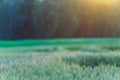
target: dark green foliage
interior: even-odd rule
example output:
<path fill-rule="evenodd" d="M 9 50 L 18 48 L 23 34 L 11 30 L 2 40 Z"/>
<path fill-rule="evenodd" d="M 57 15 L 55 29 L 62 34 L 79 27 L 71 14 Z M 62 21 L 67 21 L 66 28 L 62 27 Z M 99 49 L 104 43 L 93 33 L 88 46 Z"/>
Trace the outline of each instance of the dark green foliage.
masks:
<path fill-rule="evenodd" d="M 5 1 L 1 2 L 0 9 L 0 13 L 1 11 L 0 16 L 0 39 L 19 39 L 30 38 L 33 34 L 31 30 L 32 28 L 32 10 L 34 9 L 32 9 L 34 6 L 33 0 L 25 1 L 27 0 L 14 0 L 8 1 L 10 0 L 3 0 Z"/>
<path fill-rule="evenodd" d="M 99 9 L 99 5 L 98 7 L 91 7 L 89 3 L 83 2 L 86 0 L 42 0 L 44 1 L 38 0 L 1 0 L 0 5 L 0 40 L 9 39 L 38 39 L 45 38 L 62 38 L 81 37 L 118 37 L 120 32 L 119 29 L 119 17 L 120 15 L 119 6 L 113 7 L 106 5 L 108 7 L 107 10 Z M 94 11 L 90 10 L 96 8 L 95 11 L 93 10 Z"/>
<path fill-rule="evenodd" d="M 62 0 L 43 0 L 45 1 L 41 2 L 41 6 L 39 3 L 36 7 L 36 11 L 34 12 L 36 12 L 34 17 L 35 26 L 34 26 L 36 30 L 36 34 L 35 32 L 36 37 L 41 38 L 51 38 L 66 37 L 72 37 L 78 26 L 78 24 L 76 16 L 74 15 L 74 11 L 71 0 L 70 1 Z"/>

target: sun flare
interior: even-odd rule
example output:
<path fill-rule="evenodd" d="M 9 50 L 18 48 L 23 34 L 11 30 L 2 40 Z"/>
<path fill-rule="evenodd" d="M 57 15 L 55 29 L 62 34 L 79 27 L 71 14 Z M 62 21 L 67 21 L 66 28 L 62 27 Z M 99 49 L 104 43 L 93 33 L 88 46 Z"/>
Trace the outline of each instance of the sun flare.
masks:
<path fill-rule="evenodd" d="M 120 4 L 120 0 L 80 0 L 83 2 L 80 2 L 80 4 L 82 7 L 81 8 L 83 11 L 86 10 L 90 12 L 93 11 L 91 12 L 95 12 L 101 10 L 103 12 L 110 11 L 119 10 Z"/>
<path fill-rule="evenodd" d="M 109 5 L 114 6 L 118 6 L 120 2 L 120 0 L 81 0 L 87 4 L 89 4 L 93 6 L 102 6 Z"/>
<path fill-rule="evenodd" d="M 118 0 L 86 0 L 93 4 L 100 4 L 98 5 L 107 4 L 113 4 L 118 2 Z"/>

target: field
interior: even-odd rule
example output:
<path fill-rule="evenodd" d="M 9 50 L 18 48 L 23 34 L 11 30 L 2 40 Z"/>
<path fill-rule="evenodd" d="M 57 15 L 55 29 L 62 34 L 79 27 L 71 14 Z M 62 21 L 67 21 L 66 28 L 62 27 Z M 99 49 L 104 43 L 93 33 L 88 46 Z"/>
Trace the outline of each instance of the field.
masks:
<path fill-rule="evenodd" d="M 0 80 L 119 80 L 120 78 L 120 40 L 119 38 L 115 38 L 111 39 L 110 38 L 104 39 L 106 38 L 96 39 L 98 38 L 89 39 L 85 38 L 87 39 L 63 39 L 43 40 L 29 40 L 9 41 L 0 41 Z"/>

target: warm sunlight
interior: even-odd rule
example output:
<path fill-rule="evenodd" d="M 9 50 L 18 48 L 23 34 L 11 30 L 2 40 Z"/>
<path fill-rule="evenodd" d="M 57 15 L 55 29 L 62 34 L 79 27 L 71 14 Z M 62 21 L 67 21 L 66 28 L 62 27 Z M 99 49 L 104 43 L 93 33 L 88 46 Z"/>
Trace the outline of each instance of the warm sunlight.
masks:
<path fill-rule="evenodd" d="M 114 6 L 118 6 L 118 5 L 120 2 L 120 0 L 83 0 L 79 1 L 81 0 L 76 0 L 77 3 L 83 4 L 84 3 L 89 6 L 90 5 L 91 6 L 95 6 L 93 7 L 98 6 L 104 6 L 107 5 L 105 6 L 109 5 L 110 6 L 111 4 L 112 8 Z"/>
<path fill-rule="evenodd" d="M 89 6 L 94 6 L 94 7 L 98 6 L 105 7 L 109 6 L 114 7 L 119 5 L 120 1 L 118 0 L 83 0 L 82 2 Z"/>
<path fill-rule="evenodd" d="M 90 3 L 92 3 L 94 5 L 103 5 L 112 4 L 110 5 L 114 4 L 117 4 L 119 0 L 85 0 L 88 1 Z"/>
<path fill-rule="evenodd" d="M 102 10 L 102 12 L 106 11 L 110 11 L 119 10 L 120 4 L 120 0 L 75 0 L 75 5 L 76 5 L 81 8 L 82 11 L 86 10 L 90 12 L 92 11 L 92 12 L 100 10 Z"/>

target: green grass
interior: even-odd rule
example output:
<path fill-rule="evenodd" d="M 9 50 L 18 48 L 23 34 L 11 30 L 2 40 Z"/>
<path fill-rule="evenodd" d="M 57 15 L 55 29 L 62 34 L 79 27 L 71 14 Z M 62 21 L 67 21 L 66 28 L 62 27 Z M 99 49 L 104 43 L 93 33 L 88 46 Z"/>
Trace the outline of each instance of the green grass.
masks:
<path fill-rule="evenodd" d="M 93 68 L 102 64 L 103 65 L 116 65 L 116 67 L 120 67 L 120 54 L 113 52 L 108 54 L 106 53 L 107 54 L 103 53 L 96 54 L 94 53 L 89 53 L 85 54 L 87 53 L 82 54 L 78 54 L 73 56 L 69 55 L 71 56 L 67 56 L 63 57 L 63 61 L 67 63 L 68 64 L 78 64 L 80 66 L 92 67 Z"/>
<path fill-rule="evenodd" d="M 0 41 L 0 80 L 119 80 L 120 78 L 120 39 L 104 39 L 106 38 L 101 39 L 97 39 L 93 38 L 95 39 L 63 39 L 43 40 L 29 40 L 9 41 Z"/>
<path fill-rule="evenodd" d="M 119 45 L 120 43 L 119 39 L 120 40 L 119 38 L 114 38 L 114 40 L 109 38 L 105 39 L 107 38 L 99 38 L 101 39 L 97 38 L 90 39 L 88 38 L 89 39 L 85 38 L 87 39 L 81 38 L 83 39 L 53 39 L 39 40 L 16 40 L 8 41 L 10 40 L 4 41 L 0 41 L 0 47 L 10 47 L 25 46 L 29 46 L 44 45 L 76 45 L 74 44 L 88 45 L 94 44 L 94 45 L 98 44 L 96 45 L 103 45 L 101 44 L 108 45 L 109 45 L 109 43 L 113 45 Z"/>

